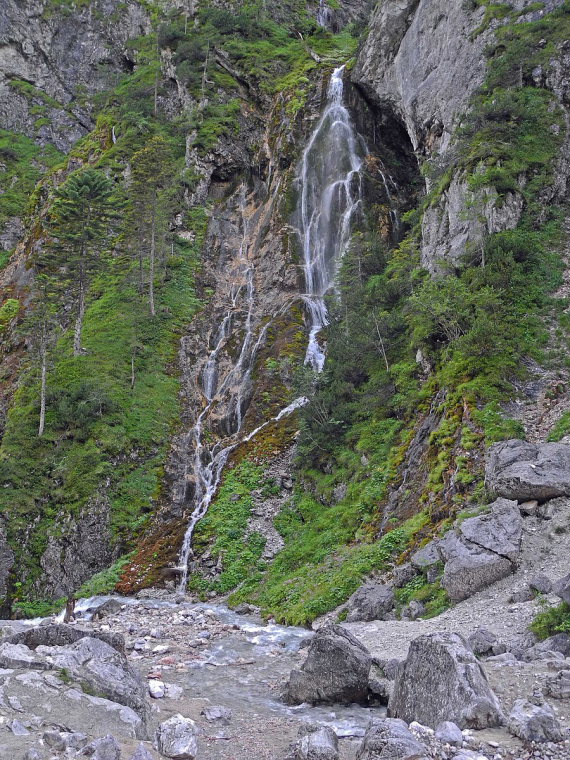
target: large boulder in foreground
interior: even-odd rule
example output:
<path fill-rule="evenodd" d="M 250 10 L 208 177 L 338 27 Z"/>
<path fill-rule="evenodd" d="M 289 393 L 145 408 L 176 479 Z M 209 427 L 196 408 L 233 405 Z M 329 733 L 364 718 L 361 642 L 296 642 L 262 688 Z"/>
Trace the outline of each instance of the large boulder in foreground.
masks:
<path fill-rule="evenodd" d="M 338 738 L 334 730 L 328 726 L 322 726 L 315 724 L 303 724 L 299 730 L 299 739 L 291 748 L 285 760 L 339 760 Z"/>
<path fill-rule="evenodd" d="M 315 703 L 366 703 L 368 696 L 368 682 L 372 659 L 367 649 L 351 634 L 340 626 L 333 624 L 327 624 L 318 630 L 311 642 L 307 657 L 300 670 L 293 670 L 283 692 L 283 698 L 288 704 Z"/>
<path fill-rule="evenodd" d="M 356 591 L 350 598 L 348 602 L 348 611 L 347 622 L 382 620 L 387 619 L 394 609 L 395 603 L 395 598 L 392 588 L 386 585 L 378 583 L 367 583 Z"/>
<path fill-rule="evenodd" d="M 413 735 L 404 721 L 397 719 L 374 719 L 370 721 L 361 745 L 356 756 L 357 760 L 428 760 L 428 753 L 426 749 Z"/>
<path fill-rule="evenodd" d="M 562 443 L 550 443 L 534 444 L 515 439 L 496 443 L 490 448 L 485 473 L 485 485 L 493 495 L 520 501 L 536 500 L 542 502 L 562 496 L 570 496 L 570 446 Z"/>
<path fill-rule="evenodd" d="M 35 652 L 43 657 L 50 667 L 66 671 L 71 678 L 86 686 L 97 695 L 131 708 L 145 720 L 149 717 L 150 708 L 147 698 L 148 686 L 142 677 L 128 662 L 125 656 L 105 642 L 95 638 L 85 637 L 67 646 L 38 646 Z"/>
<path fill-rule="evenodd" d="M 434 728 L 444 721 L 452 721 L 462 728 L 472 728 L 479 729 L 501 725 L 503 721 L 503 714 L 497 698 L 489 686 L 485 672 L 460 634 L 443 632 L 422 636 L 412 641 L 407 658 L 399 667 L 388 709 L 389 716 L 400 718 L 409 723 L 415 721 Z"/>

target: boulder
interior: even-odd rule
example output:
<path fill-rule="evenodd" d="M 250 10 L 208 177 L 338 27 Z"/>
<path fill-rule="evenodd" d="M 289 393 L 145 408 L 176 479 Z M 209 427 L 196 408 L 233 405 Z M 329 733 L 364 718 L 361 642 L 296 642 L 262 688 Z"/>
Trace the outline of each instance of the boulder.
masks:
<path fill-rule="evenodd" d="M 300 728 L 299 732 L 300 738 L 293 745 L 288 756 L 287 760 L 338 760 L 339 756 L 338 743 L 338 739 L 336 734 L 333 729 L 327 726 L 321 726 L 313 724 L 306 724 Z"/>
<path fill-rule="evenodd" d="M 551 653 L 558 653 L 565 657 L 570 656 L 570 634 L 564 633 L 559 633 L 535 644 L 524 652 L 522 659 L 528 662 L 535 660 L 545 659 L 546 654 L 548 659 Z"/>
<path fill-rule="evenodd" d="M 508 719 L 507 727 L 510 732 L 524 741 L 541 742 L 560 742 L 563 738 L 563 734 L 559 723 L 551 706 L 545 703 L 541 705 L 536 705 L 524 699 L 518 699 L 515 703 Z"/>
<path fill-rule="evenodd" d="M 528 584 L 531 589 L 541 594 L 547 594 L 551 593 L 553 586 L 552 582 L 546 575 L 542 574 L 538 574 L 531 579 Z M 568 576 L 569 586 L 569 593 L 570 591 L 570 576 Z M 570 592 L 569 595 L 570 598 Z"/>
<path fill-rule="evenodd" d="M 570 573 L 554 583 L 552 588 L 552 592 L 561 599 L 568 604 L 570 604 Z"/>
<path fill-rule="evenodd" d="M 452 721 L 462 728 L 483 728 L 501 725 L 503 715 L 497 698 L 489 686 L 485 672 L 462 636 L 456 633 L 441 632 L 422 636 L 412 641 L 407 658 L 398 670 L 393 692 L 389 702 L 388 715 L 408 721 L 416 721 L 433 728 L 444 721 Z"/>
<path fill-rule="evenodd" d="M 194 721 L 179 714 L 176 714 L 160 724 L 156 731 L 155 737 L 156 747 L 159 752 L 166 757 L 175 760 L 195 760 L 198 750 L 196 725 Z"/>
<path fill-rule="evenodd" d="M 541 502 L 558 497 L 570 495 L 570 446 L 562 443 L 549 443 L 535 444 L 513 439 L 495 444 L 490 448 L 485 473 L 485 483 L 488 490 L 494 495 L 523 502 L 534 500 Z"/>
<path fill-rule="evenodd" d="M 358 750 L 356 756 L 357 760 L 428 760 L 428 753 L 424 745 L 417 740 L 409 730 L 404 720 L 386 718 L 388 719 L 372 719 L 368 726 L 361 745 Z"/>
<path fill-rule="evenodd" d="M 87 631 L 63 624 L 50 624 L 29 628 L 15 634 L 8 639 L 12 643 L 17 644 L 21 643 L 34 650 L 39 646 L 66 646 L 72 644 L 81 639 L 87 637 L 101 640 L 121 653 L 125 654 L 125 640 L 121 634 L 102 631 Z"/>
<path fill-rule="evenodd" d="M 0 668 L 20 668 L 43 669 L 49 669 L 49 664 L 45 662 L 43 658 L 26 646 L 22 644 L 13 644 L 9 642 L 0 643 Z"/>
<path fill-rule="evenodd" d="M 146 747 L 141 743 L 137 748 L 134 753 L 129 760 L 155 760 L 155 755 Z"/>
<path fill-rule="evenodd" d="M 442 742 L 454 746 L 461 747 L 463 743 L 463 735 L 461 729 L 454 723 L 450 721 L 444 721 L 437 726 L 435 730 L 435 737 Z"/>
<path fill-rule="evenodd" d="M 570 699 L 570 670 L 561 670 L 554 676 L 547 679 L 545 685 L 545 692 L 550 696 L 557 699 Z"/>
<path fill-rule="evenodd" d="M 354 593 L 350 598 L 348 602 L 348 611 L 347 622 L 381 620 L 385 620 L 393 611 L 395 604 L 395 598 L 392 589 L 387 585 L 376 583 L 368 583 L 363 586 Z"/>
<path fill-rule="evenodd" d="M 144 719 L 148 718 L 149 706 L 146 696 L 148 687 L 141 675 L 129 664 L 125 656 L 102 640 L 85 637 L 68 646 L 38 646 L 35 652 L 44 657 L 51 667 L 66 671 L 70 677 L 87 686 L 100 696 L 129 707 L 136 711 Z"/>
<path fill-rule="evenodd" d="M 462 537 L 473 544 L 515 562 L 520 554 L 522 535 L 522 519 L 516 501 L 500 498 L 491 504 L 487 513 L 463 520 L 459 526 L 459 531 Z"/>
<path fill-rule="evenodd" d="M 367 649 L 348 631 L 335 624 L 327 624 L 317 631 L 310 644 L 307 657 L 300 670 L 292 670 L 282 698 L 289 704 L 315 703 L 366 703 L 368 694 L 368 682 L 372 659 Z"/>
<path fill-rule="evenodd" d="M 498 642 L 498 637 L 491 631 L 484 628 L 478 628 L 467 637 L 467 642 L 475 655 L 486 655 L 491 653 L 496 654 L 493 652 L 493 648 Z"/>
<path fill-rule="evenodd" d="M 425 572 L 430 568 L 441 562 L 441 557 L 438 548 L 439 540 L 433 540 L 411 555 L 410 560 L 413 567 L 420 571 Z"/>
<path fill-rule="evenodd" d="M 69 749 L 79 749 L 85 746 L 88 740 L 86 735 L 82 733 L 51 730 L 43 733 L 43 740 L 46 745 L 55 750 L 60 752 L 64 752 Z"/>
<path fill-rule="evenodd" d="M 392 574 L 394 588 L 401 588 L 411 581 L 419 573 L 410 562 L 394 567 Z"/>
<path fill-rule="evenodd" d="M 452 601 L 457 602 L 467 598 L 479 591 L 511 574 L 514 569 L 513 563 L 506 558 L 461 539 L 454 531 L 449 531 L 440 542 L 440 549 L 445 560 L 445 564 L 442 584 Z"/>
<path fill-rule="evenodd" d="M 92 760 L 120 760 L 121 750 L 120 752 L 120 747 L 116 740 L 112 735 L 109 735 L 95 740 L 83 748 L 80 755 L 92 758 Z"/>

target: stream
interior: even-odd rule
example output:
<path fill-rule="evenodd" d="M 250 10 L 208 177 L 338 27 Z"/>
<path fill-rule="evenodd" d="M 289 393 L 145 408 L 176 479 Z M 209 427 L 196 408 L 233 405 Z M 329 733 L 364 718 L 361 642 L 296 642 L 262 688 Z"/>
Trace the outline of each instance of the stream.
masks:
<path fill-rule="evenodd" d="M 115 623 L 110 628 L 125 633 L 128 640 L 129 620 L 145 621 L 145 617 L 160 611 L 160 618 L 169 632 L 168 640 L 176 641 L 176 626 L 172 624 L 173 617 L 182 611 L 194 614 L 198 628 L 201 620 L 217 620 L 233 629 L 199 650 L 199 658 L 186 662 L 187 668 L 179 681 L 191 694 L 193 700 L 202 698 L 231 709 L 234 714 L 259 719 L 274 717 L 287 717 L 299 722 L 308 721 L 330 725 L 340 738 L 361 737 L 371 717 L 385 716 L 385 708 L 337 705 L 312 707 L 308 705 L 289 706 L 280 701 L 277 685 L 287 678 L 292 669 L 300 666 L 299 651 L 310 642 L 313 633 L 305 628 L 279 625 L 273 622 L 265 623 L 257 616 L 240 614 L 223 605 L 184 602 L 178 603 L 163 599 L 142 599 L 114 596 L 96 596 L 77 601 L 75 612 L 79 625 L 91 622 L 93 613 L 108 600 L 114 599 L 126 606 L 118 619 L 126 618 L 122 626 Z M 37 625 L 46 621 L 30 619 L 27 624 Z M 63 612 L 55 620 L 62 622 Z M 198 637 L 207 635 L 203 628 Z"/>

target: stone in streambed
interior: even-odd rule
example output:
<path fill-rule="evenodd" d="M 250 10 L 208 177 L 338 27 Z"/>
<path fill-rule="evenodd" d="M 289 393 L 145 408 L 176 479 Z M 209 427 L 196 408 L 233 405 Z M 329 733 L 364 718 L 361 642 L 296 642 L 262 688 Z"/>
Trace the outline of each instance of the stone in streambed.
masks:
<path fill-rule="evenodd" d="M 368 682 L 372 659 L 367 649 L 351 634 L 340 626 L 333 624 L 327 624 L 318 630 L 311 642 L 307 657 L 300 670 L 293 670 L 283 692 L 283 700 L 289 704 L 316 703 L 366 703 L 368 698 Z"/>
<path fill-rule="evenodd" d="M 333 729 L 327 726 L 322 726 L 315 724 L 304 724 L 299 730 L 299 734 L 300 738 L 291 747 L 287 756 L 286 760 L 338 760 L 339 756 L 338 743 L 338 739 Z"/>
<path fill-rule="evenodd" d="M 365 735 L 356 755 L 356 760 L 428 760 L 428 753 L 424 745 L 415 738 L 403 720 L 386 718 L 388 719 L 374 719 L 369 723 Z"/>
<path fill-rule="evenodd" d="M 173 760 L 195 760 L 198 750 L 196 725 L 194 721 L 179 714 L 176 714 L 169 719 L 161 723 L 156 730 L 155 739 L 155 745 L 158 751 L 164 756 Z"/>

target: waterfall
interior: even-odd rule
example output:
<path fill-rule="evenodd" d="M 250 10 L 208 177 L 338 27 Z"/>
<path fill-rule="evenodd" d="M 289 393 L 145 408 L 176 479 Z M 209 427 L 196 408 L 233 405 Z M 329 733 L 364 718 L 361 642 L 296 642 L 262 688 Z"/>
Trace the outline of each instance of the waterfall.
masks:
<path fill-rule="evenodd" d="M 334 290 L 335 280 L 342 258 L 350 239 L 352 220 L 361 203 L 361 191 L 360 172 L 365 146 L 353 127 L 350 115 L 343 103 L 343 66 L 336 69 L 331 76 L 326 107 L 304 151 L 297 180 L 300 191 L 295 217 L 303 251 L 305 278 L 305 291 L 304 298 L 309 334 L 305 362 L 317 372 L 323 371 L 325 352 L 319 341 L 319 333 L 329 323 L 325 296 Z"/>
<path fill-rule="evenodd" d="M 179 556 L 180 590 L 186 589 L 195 527 L 206 514 L 220 482 L 223 470 L 230 455 L 239 444 L 250 441 L 269 424 L 280 421 L 308 402 L 306 396 L 299 397 L 247 435 L 242 434 L 244 418 L 251 396 L 251 373 L 270 324 L 290 303 L 273 313 L 271 319 L 261 322 L 256 311 L 255 271 L 252 261 L 256 230 L 252 228 L 247 212 L 246 185 L 242 184 L 239 193 L 241 242 L 227 274 L 229 282 L 228 305 L 212 335 L 207 355 L 197 369 L 196 379 L 205 400 L 205 405 L 192 428 L 183 438 L 183 448 L 187 452 L 183 478 L 178 492 L 182 503 L 189 502 L 190 514 Z M 325 296 L 334 289 L 334 282 L 342 256 L 349 242 L 352 219 L 361 201 L 360 170 L 365 147 L 353 128 L 348 111 L 343 104 L 343 66 L 334 71 L 330 82 L 326 107 L 304 151 L 297 180 L 301 190 L 297 211 L 297 225 L 303 248 L 306 288 L 303 295 L 310 332 L 306 360 L 317 372 L 322 370 L 325 354 L 318 340 L 319 332 L 328 322 Z M 206 423 L 211 415 L 219 417 L 220 408 L 224 410 L 223 419 L 228 436 L 212 444 Z M 235 322 L 242 314 L 241 342 L 231 366 L 227 366 L 227 342 L 236 337 Z M 279 191 L 278 181 L 272 191 L 275 199 Z M 191 482 L 194 488 L 190 497 L 186 493 Z M 263 230 L 263 224 L 258 220 L 258 228 Z M 220 360 L 223 352 L 225 365 Z"/>
<path fill-rule="evenodd" d="M 246 436 L 241 435 L 245 415 L 250 399 L 251 375 L 259 352 L 272 321 L 283 312 L 278 309 L 260 329 L 255 319 L 256 301 L 254 265 L 250 259 L 250 248 L 255 237 L 246 213 L 246 187 L 243 183 L 239 192 L 241 240 L 229 277 L 229 296 L 227 308 L 213 334 L 213 340 L 202 367 L 198 369 L 196 378 L 206 402 L 194 425 L 184 437 L 183 448 L 187 453 L 183 477 L 179 493 L 181 502 L 190 501 L 190 514 L 179 556 L 180 590 L 186 590 L 195 527 L 206 514 L 219 485 L 224 468 L 231 453 L 238 445 L 249 441 L 270 423 L 279 421 L 307 403 L 307 398 L 298 398 Z M 235 337 L 234 324 L 239 314 L 243 315 L 243 335 L 237 357 L 230 367 L 219 365 L 222 352 L 231 338 Z M 215 415 L 220 408 L 224 409 L 224 423 L 227 430 L 227 437 L 213 444 L 205 426 L 210 415 Z M 193 483 L 193 492 L 189 500 L 186 494 L 188 482 Z M 276 196 L 280 186 L 277 182 L 274 192 Z"/>

